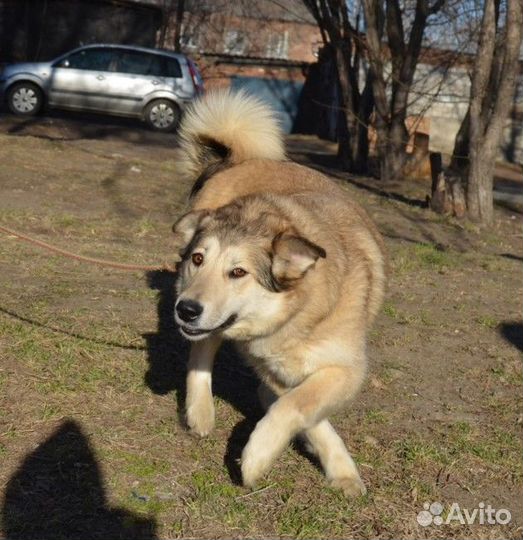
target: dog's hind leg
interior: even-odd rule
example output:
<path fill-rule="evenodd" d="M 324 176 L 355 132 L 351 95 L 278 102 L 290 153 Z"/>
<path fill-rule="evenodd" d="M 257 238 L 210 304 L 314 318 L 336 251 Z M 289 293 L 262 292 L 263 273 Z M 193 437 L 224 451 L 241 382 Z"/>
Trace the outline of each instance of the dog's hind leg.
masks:
<path fill-rule="evenodd" d="M 303 439 L 309 451 L 318 457 L 325 472 L 328 481 L 331 486 L 342 490 L 345 496 L 350 497 L 358 496 L 366 493 L 366 489 L 359 475 L 356 465 L 342 440 L 328 420 L 321 421 L 315 426 L 299 433 L 299 437 Z M 266 411 L 276 399 L 284 393 L 280 387 L 263 382 L 258 389 L 258 395 L 261 403 Z"/>
<path fill-rule="evenodd" d="M 191 346 L 187 377 L 186 414 L 186 422 L 192 432 L 202 437 L 207 436 L 214 427 L 215 419 L 214 405 L 212 391 L 212 371 L 215 355 L 221 343 L 221 338 L 218 336 L 211 336 L 201 341 L 193 342 Z"/>

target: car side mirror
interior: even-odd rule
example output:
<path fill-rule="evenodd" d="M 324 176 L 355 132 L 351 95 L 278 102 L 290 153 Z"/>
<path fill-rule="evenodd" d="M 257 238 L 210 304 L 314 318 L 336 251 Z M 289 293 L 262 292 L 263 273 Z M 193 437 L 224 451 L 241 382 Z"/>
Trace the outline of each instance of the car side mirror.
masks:
<path fill-rule="evenodd" d="M 67 59 L 66 59 L 62 62 L 61 67 L 65 67 L 66 68 L 70 67 L 70 61 Z"/>

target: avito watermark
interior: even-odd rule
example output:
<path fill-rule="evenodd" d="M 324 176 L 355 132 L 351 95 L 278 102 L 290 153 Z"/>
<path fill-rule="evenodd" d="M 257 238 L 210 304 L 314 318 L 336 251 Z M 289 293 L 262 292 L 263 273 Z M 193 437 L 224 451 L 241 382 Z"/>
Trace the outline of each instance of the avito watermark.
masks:
<path fill-rule="evenodd" d="M 495 509 L 490 504 L 486 505 L 481 501 L 476 508 L 471 509 L 463 508 L 456 502 L 452 503 L 444 515 L 445 508 L 441 503 L 437 502 L 432 503 L 424 503 L 423 510 L 418 513 L 416 518 L 419 525 L 425 527 L 431 525 L 439 526 L 445 524 L 459 523 L 463 525 L 470 525 L 474 524 L 487 525 L 507 525 L 512 520 L 511 512 L 507 509 Z"/>

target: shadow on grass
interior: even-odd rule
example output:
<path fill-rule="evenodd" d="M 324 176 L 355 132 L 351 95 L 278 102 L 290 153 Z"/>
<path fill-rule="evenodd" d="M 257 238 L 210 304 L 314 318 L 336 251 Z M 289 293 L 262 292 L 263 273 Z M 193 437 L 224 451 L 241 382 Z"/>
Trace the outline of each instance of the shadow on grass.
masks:
<path fill-rule="evenodd" d="M 0 313 L 1 313 L 19 321 L 29 324 L 37 328 L 45 329 L 57 334 L 64 335 L 78 339 L 110 347 L 119 348 L 129 350 L 144 350 L 145 348 L 141 346 L 130 345 L 91 337 L 78 333 L 37 321 L 33 319 L 24 316 L 0 306 Z"/>
<path fill-rule="evenodd" d="M 309 161 L 308 165 L 319 170 L 329 176 L 337 178 L 346 182 L 360 189 L 390 200 L 400 202 L 412 207 L 423 208 L 428 208 L 427 201 L 406 196 L 402 194 L 385 188 L 394 186 L 393 185 L 387 186 L 379 180 L 376 180 L 376 186 L 371 184 L 367 181 L 365 182 L 357 180 L 351 175 L 335 172 L 339 166 L 339 162 L 336 156 L 327 155 L 321 154 L 309 153 L 305 155 Z"/>
<path fill-rule="evenodd" d="M 189 350 L 189 343 L 179 335 L 174 319 L 175 292 L 174 287 L 175 273 L 155 271 L 147 274 L 148 287 L 158 292 L 157 309 L 158 321 L 157 332 L 143 335 L 147 345 L 149 367 L 145 375 L 145 384 L 156 394 L 164 395 L 174 390 L 176 396 L 180 423 L 185 423 L 184 416 L 186 388 L 186 366 Z M 258 381 L 255 374 L 243 361 L 231 343 L 225 343 L 220 349 L 213 369 L 213 394 L 228 402 L 245 417 L 233 429 L 228 441 L 224 462 L 234 483 L 241 483 L 240 469 L 238 464 L 241 452 L 256 424 L 263 414 L 257 398 Z"/>
<path fill-rule="evenodd" d="M 175 133 L 154 132 L 137 119 L 112 116 L 94 113 L 53 110 L 37 116 L 28 118 L 22 118 L 9 114 L 3 114 L 3 119 L 7 126 L 5 130 L 8 135 L 21 137 L 29 136 L 51 141 L 69 142 L 83 140 L 115 140 L 149 146 L 163 147 L 170 149 L 175 145 Z"/>
<path fill-rule="evenodd" d="M 519 350 L 523 352 L 523 322 L 519 321 L 509 322 L 504 322 L 499 326 L 499 330 L 502 336 Z"/>
<path fill-rule="evenodd" d="M 94 453 L 79 424 L 68 419 L 44 442 L 28 455 L 7 484 L 2 506 L 2 530 L 7 540 L 62 540 L 129 539 L 151 540 L 156 539 L 156 524 L 153 520 L 142 517 L 123 509 L 110 507 L 105 493 L 103 477 Z"/>
<path fill-rule="evenodd" d="M 500 256 L 508 259 L 518 261 L 523 262 L 523 257 L 521 257 L 521 256 L 509 253 L 501 253 Z"/>

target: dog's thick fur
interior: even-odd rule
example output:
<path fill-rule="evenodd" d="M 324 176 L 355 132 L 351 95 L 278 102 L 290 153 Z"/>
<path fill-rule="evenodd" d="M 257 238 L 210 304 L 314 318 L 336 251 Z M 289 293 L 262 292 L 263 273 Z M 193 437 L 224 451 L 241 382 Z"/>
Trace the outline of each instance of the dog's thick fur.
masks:
<path fill-rule="evenodd" d="M 331 485 L 340 487 L 349 496 L 366 492 L 352 458 L 326 418 L 352 400 L 364 381 L 366 370 L 366 334 L 381 305 L 385 286 L 385 258 L 381 237 L 365 212 L 334 182 L 318 172 L 285 160 L 283 138 L 272 112 L 258 100 L 243 93 L 221 92 L 207 95 L 187 113 L 180 128 L 181 150 L 180 162 L 184 174 L 194 180 L 191 210 L 174 225 L 176 243 L 182 257 L 177 284 L 176 319 L 184 336 L 193 341 L 188 368 L 186 414 L 189 427 L 200 436 L 208 435 L 214 424 L 214 409 L 211 388 L 211 374 L 214 356 L 223 338 L 235 340 L 262 380 L 260 397 L 268 412 L 257 424 L 243 452 L 241 465 L 244 484 L 251 487 L 267 471 L 293 438 L 302 433 L 319 458 Z M 192 321 L 180 316 L 184 302 L 195 303 L 204 311 Z"/>

